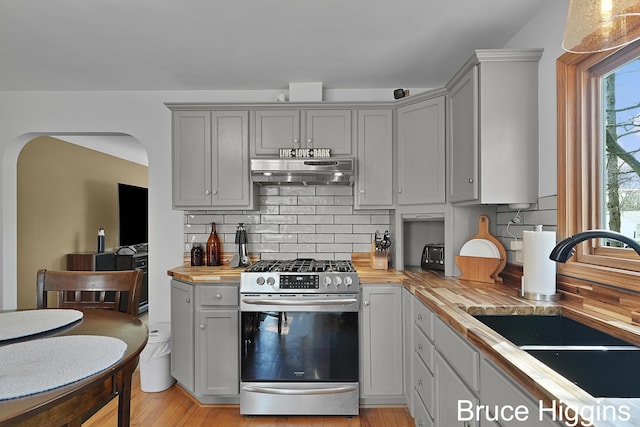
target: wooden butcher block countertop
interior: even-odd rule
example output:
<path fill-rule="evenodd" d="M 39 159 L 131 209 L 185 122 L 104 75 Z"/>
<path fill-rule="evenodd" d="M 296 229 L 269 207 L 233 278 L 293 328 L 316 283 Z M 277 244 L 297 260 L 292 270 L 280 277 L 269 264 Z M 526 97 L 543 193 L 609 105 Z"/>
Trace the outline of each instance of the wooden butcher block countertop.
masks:
<path fill-rule="evenodd" d="M 538 302 L 518 297 L 518 287 L 507 284 L 493 284 L 465 281 L 443 276 L 440 272 L 415 269 L 401 271 L 393 270 L 373 270 L 364 262 L 354 258 L 361 284 L 401 284 L 440 317 L 531 393 L 535 398 L 541 400 L 548 407 L 554 402 L 562 407 L 577 410 L 599 410 L 608 405 L 625 406 L 632 415 L 628 421 L 617 419 L 598 419 L 589 424 L 598 427 L 640 426 L 640 399 L 614 399 L 604 398 L 596 399 L 524 351 L 514 345 L 472 316 L 478 314 L 561 314 L 640 346 L 640 326 L 620 319 L 613 310 L 609 312 L 601 307 L 593 311 L 572 305 L 570 301 Z M 198 267 L 182 266 L 169 270 L 168 274 L 176 279 L 196 283 L 238 283 L 242 269 L 235 269 L 228 266 L 218 267 Z M 634 366 L 628 369 L 640 369 Z"/>

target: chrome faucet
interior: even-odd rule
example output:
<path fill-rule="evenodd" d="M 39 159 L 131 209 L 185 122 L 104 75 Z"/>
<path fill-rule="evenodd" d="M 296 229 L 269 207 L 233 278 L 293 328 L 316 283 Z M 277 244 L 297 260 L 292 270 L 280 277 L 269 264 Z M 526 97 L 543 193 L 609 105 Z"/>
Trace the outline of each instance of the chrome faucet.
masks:
<path fill-rule="evenodd" d="M 564 263 L 575 253 L 575 246 L 583 241 L 594 238 L 604 238 L 618 241 L 626 244 L 633 249 L 640 255 L 640 244 L 636 241 L 620 233 L 607 230 L 599 230 L 590 230 L 578 233 L 563 240 L 556 245 L 550 254 L 549 258 L 554 261 Z"/>

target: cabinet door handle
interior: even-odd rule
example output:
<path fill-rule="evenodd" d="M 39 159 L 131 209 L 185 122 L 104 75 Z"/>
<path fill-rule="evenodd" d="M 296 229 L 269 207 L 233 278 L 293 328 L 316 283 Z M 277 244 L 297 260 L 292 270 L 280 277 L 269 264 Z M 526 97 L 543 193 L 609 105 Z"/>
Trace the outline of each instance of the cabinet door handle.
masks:
<path fill-rule="evenodd" d="M 298 138 L 294 138 L 293 141 L 294 145 L 297 145 L 299 142 Z"/>
<path fill-rule="evenodd" d="M 187 304 L 190 304 L 191 301 L 190 298 L 188 298 L 185 300 Z"/>
<path fill-rule="evenodd" d="M 368 301 L 364 301 L 364 306 L 369 306 L 370 304 L 370 302 Z"/>
<path fill-rule="evenodd" d="M 358 193 L 362 194 L 365 194 L 365 190 L 363 189 L 358 191 L 360 192 Z"/>
<path fill-rule="evenodd" d="M 312 143 L 312 139 L 310 138 L 308 138 L 307 141 L 308 144 L 311 144 Z"/>
<path fill-rule="evenodd" d="M 469 178 L 468 181 L 469 183 L 473 183 L 473 178 Z"/>
<path fill-rule="evenodd" d="M 402 188 L 398 188 L 397 192 L 398 190 L 398 193 L 402 193 Z"/>
<path fill-rule="evenodd" d="M 420 321 L 422 321 L 422 315 L 420 314 L 417 315 L 417 320 Z"/>
<path fill-rule="evenodd" d="M 220 300 L 222 299 L 222 295 L 220 294 L 216 294 L 215 297 L 216 299 Z"/>
<path fill-rule="evenodd" d="M 211 193 L 211 191 L 210 190 L 206 190 L 205 193 L 205 195 L 210 195 Z"/>
<path fill-rule="evenodd" d="M 419 387 L 422 387 L 423 383 L 421 379 L 418 379 L 417 383 Z"/>
<path fill-rule="evenodd" d="M 213 192 L 213 195 L 217 195 L 217 190 L 213 190 L 212 194 Z"/>
<path fill-rule="evenodd" d="M 418 344 L 417 349 L 417 350 L 421 352 L 423 349 L 422 345 L 420 344 Z"/>
<path fill-rule="evenodd" d="M 204 324 L 200 324 L 200 328 L 203 329 L 207 328 L 206 327 L 206 325 Z"/>

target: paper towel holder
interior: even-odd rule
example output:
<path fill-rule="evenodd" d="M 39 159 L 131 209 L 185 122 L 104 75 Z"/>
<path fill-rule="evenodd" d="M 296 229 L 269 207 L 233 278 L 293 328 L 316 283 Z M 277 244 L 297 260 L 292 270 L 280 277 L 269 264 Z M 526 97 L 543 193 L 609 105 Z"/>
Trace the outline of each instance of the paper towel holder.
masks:
<path fill-rule="evenodd" d="M 524 273 L 521 279 L 521 285 L 520 296 L 526 299 L 530 300 L 548 302 L 554 302 L 560 300 L 563 295 L 556 290 L 556 279 L 555 268 L 549 272 L 553 277 L 546 277 L 547 273 L 541 277 L 546 284 L 547 279 L 553 281 L 553 293 L 547 292 L 532 292 L 532 289 L 527 290 L 526 280 L 526 267 Z M 531 243 L 538 242 L 538 250 L 549 249 L 549 245 L 554 246 L 555 242 L 555 233 L 551 234 L 547 232 L 548 235 L 542 240 L 542 237 L 534 238 L 533 242 L 530 240 Z M 532 236 L 543 232 L 543 225 L 536 225 L 533 232 L 529 232 L 525 231 L 523 235 L 525 242 L 525 247 L 527 242 L 528 232 Z M 534 282 L 540 282 L 540 277 L 536 275 L 534 278 Z M 546 263 L 554 264 L 552 259 L 547 259 Z M 537 265 L 536 267 L 542 268 L 545 266 Z M 525 263 L 527 260 L 525 256 Z"/>

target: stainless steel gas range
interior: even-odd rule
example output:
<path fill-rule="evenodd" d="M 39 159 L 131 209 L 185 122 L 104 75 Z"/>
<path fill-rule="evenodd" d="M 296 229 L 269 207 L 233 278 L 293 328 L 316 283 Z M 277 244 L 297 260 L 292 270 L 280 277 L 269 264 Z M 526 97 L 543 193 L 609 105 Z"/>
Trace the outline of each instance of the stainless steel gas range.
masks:
<path fill-rule="evenodd" d="M 360 299 L 359 278 L 351 261 L 322 261 L 310 259 L 279 261 L 261 261 L 251 266 L 241 274 L 240 290 L 241 334 L 242 351 L 241 364 L 240 413 L 248 415 L 357 415 L 359 406 L 359 349 L 358 330 Z"/>

